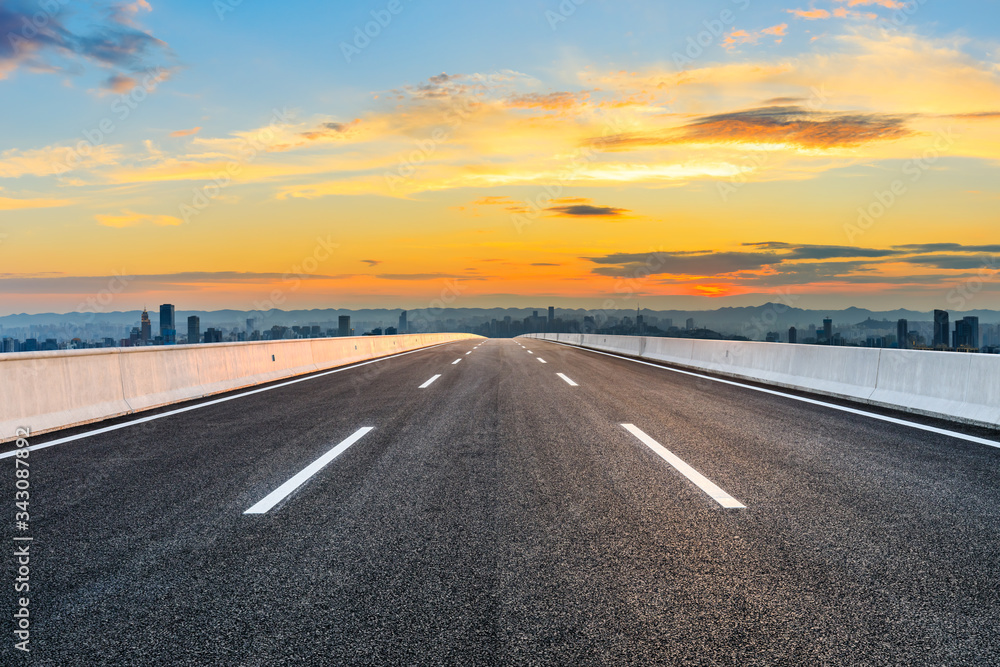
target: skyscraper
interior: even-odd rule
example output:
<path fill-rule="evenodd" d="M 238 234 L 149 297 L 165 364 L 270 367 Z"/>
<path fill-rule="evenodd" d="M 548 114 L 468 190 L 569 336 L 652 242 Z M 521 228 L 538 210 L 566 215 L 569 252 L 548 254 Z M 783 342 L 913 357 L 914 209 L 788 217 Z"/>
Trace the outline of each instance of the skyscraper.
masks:
<path fill-rule="evenodd" d="M 171 345 L 176 343 L 175 308 L 173 304 L 162 304 L 160 307 L 160 333 L 164 345 Z"/>
<path fill-rule="evenodd" d="M 256 318 L 247 318 L 246 321 L 246 332 L 249 337 L 256 329 Z"/>
<path fill-rule="evenodd" d="M 554 307 L 549 305 L 548 310 L 548 322 L 549 326 L 553 325 L 554 321 Z"/>
<path fill-rule="evenodd" d="M 908 340 L 908 321 L 905 319 L 899 319 L 897 323 L 897 344 L 899 349 L 906 349 L 909 347 Z"/>
<path fill-rule="evenodd" d="M 953 339 L 953 348 L 979 348 L 979 321 L 978 317 L 966 317 L 961 320 L 956 321 Z"/>
<path fill-rule="evenodd" d="M 977 348 L 981 347 L 980 335 L 979 318 L 974 316 L 968 316 L 962 319 L 968 323 L 969 331 L 969 346 L 972 347 Z"/>
<path fill-rule="evenodd" d="M 794 326 L 789 328 L 788 335 L 788 341 L 791 345 L 797 343 L 797 330 Z"/>
<path fill-rule="evenodd" d="M 149 318 L 147 310 L 144 308 L 141 316 L 139 341 L 140 341 L 142 345 L 148 345 L 152 337 L 151 330 L 151 322 Z"/>
<path fill-rule="evenodd" d="M 350 322 L 351 318 L 347 315 L 342 315 L 338 317 L 339 329 L 338 335 L 343 337 L 351 335 L 351 326 Z"/>
<path fill-rule="evenodd" d="M 695 329 L 695 322 L 694 318 L 688 318 L 686 321 L 686 329 L 690 331 Z"/>
<path fill-rule="evenodd" d="M 933 347 L 937 348 L 941 347 L 945 348 L 949 347 L 950 332 L 949 329 L 949 316 L 948 311 L 934 310 L 934 330 Z"/>
<path fill-rule="evenodd" d="M 403 310 L 399 316 L 398 325 L 397 329 L 399 334 L 404 334 L 408 333 L 407 324 L 407 311 Z"/>
<path fill-rule="evenodd" d="M 187 340 L 188 344 L 195 344 L 199 343 L 201 338 L 200 329 L 200 318 L 197 316 L 190 316 L 187 318 L 188 336 Z"/>
<path fill-rule="evenodd" d="M 825 339 L 828 344 L 832 343 L 833 335 L 833 323 L 832 319 L 828 317 L 823 320 L 823 335 Z"/>

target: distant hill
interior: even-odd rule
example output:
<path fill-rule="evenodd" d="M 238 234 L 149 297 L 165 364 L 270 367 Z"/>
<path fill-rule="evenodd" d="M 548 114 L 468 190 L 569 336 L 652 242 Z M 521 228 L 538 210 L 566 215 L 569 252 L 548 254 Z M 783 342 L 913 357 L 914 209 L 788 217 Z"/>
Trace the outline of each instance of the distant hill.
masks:
<path fill-rule="evenodd" d="M 727 333 L 738 333 L 749 330 L 785 330 L 789 327 L 807 328 L 811 324 L 821 327 L 824 318 L 831 317 L 835 326 L 863 324 L 872 328 L 892 328 L 899 319 L 906 319 L 912 323 L 933 321 L 933 313 L 912 310 L 874 311 L 855 307 L 839 310 L 806 310 L 778 303 L 767 303 L 759 306 L 727 307 L 711 310 L 661 310 L 641 309 L 644 318 L 671 319 L 674 326 L 683 327 L 688 318 L 694 318 L 697 327 L 704 327 Z M 317 324 L 329 326 L 335 324 L 340 315 L 350 315 L 353 323 L 369 322 L 395 326 L 401 309 L 311 309 L 307 310 L 274 310 L 263 312 L 232 310 L 203 311 L 195 310 L 177 310 L 176 327 L 182 330 L 189 315 L 200 317 L 202 330 L 208 327 L 245 328 L 246 318 L 257 318 L 257 328 L 268 328 L 274 325 L 292 326 Z M 88 324 L 100 325 L 136 326 L 139 322 L 141 310 L 100 313 L 61 313 L 17 314 L 0 316 L 0 328 L 12 328 L 32 326 L 68 326 L 78 327 Z M 520 308 L 455 308 L 410 310 L 408 315 L 410 322 L 452 320 L 472 324 L 507 317 L 522 319 L 537 311 L 543 317 L 548 314 L 545 306 Z M 555 316 L 562 319 L 581 319 L 586 316 L 635 316 L 635 310 L 619 309 L 604 311 L 597 310 L 556 308 Z M 951 320 L 967 316 L 978 316 L 983 324 L 1000 324 L 1000 310 L 974 310 L 965 312 L 951 311 Z M 150 309 L 149 314 L 155 328 L 159 318 L 158 309 Z"/>

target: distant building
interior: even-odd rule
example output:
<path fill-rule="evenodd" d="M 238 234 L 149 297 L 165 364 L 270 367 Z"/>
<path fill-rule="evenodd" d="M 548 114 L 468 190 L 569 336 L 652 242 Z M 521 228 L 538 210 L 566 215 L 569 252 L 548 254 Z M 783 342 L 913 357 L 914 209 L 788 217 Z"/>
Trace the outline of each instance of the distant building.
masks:
<path fill-rule="evenodd" d="M 399 316 L 398 325 L 397 329 L 399 334 L 404 334 L 408 333 L 407 320 L 407 311 L 403 310 Z"/>
<path fill-rule="evenodd" d="M 173 304 L 162 304 L 160 307 L 160 335 L 164 345 L 171 345 L 176 344 L 175 308 Z"/>
<path fill-rule="evenodd" d="M 909 340 L 908 321 L 905 319 L 899 319 L 897 323 L 897 344 L 899 349 L 907 349 L 909 346 Z"/>
<path fill-rule="evenodd" d="M 222 331 L 210 327 L 205 331 L 204 338 L 205 343 L 222 343 Z"/>
<path fill-rule="evenodd" d="M 344 337 L 351 335 L 351 320 L 350 316 L 346 315 L 341 315 L 338 319 L 339 327 L 338 331 L 338 335 Z"/>
<path fill-rule="evenodd" d="M 934 310 L 934 327 L 933 348 L 945 348 L 949 347 L 950 334 L 949 317 L 948 311 Z"/>
<path fill-rule="evenodd" d="M 695 329 L 695 322 L 694 318 L 688 318 L 686 321 L 686 329 L 690 331 Z"/>
<path fill-rule="evenodd" d="M 200 326 L 200 318 L 197 316 L 189 316 L 187 320 L 188 332 L 188 336 L 187 340 L 189 344 L 194 344 L 199 343 L 201 339 Z"/>
<path fill-rule="evenodd" d="M 554 307 L 549 305 L 548 310 L 548 324 L 551 326 L 554 322 Z"/>
<path fill-rule="evenodd" d="M 147 311 L 145 307 L 141 315 L 139 340 L 142 345 L 148 345 L 152 339 L 151 324 Z"/>
<path fill-rule="evenodd" d="M 977 349 L 980 347 L 979 342 L 979 317 L 966 317 L 961 320 L 956 321 L 952 347 L 956 348 Z"/>
<path fill-rule="evenodd" d="M 765 342 L 771 342 L 773 343 L 780 342 L 780 332 L 767 332 L 765 338 Z"/>
<path fill-rule="evenodd" d="M 256 318 L 248 318 L 246 321 L 246 332 L 249 338 L 256 330 Z"/>
<path fill-rule="evenodd" d="M 797 330 L 794 326 L 789 328 L 788 335 L 788 343 L 793 344 L 797 344 Z"/>
<path fill-rule="evenodd" d="M 823 320 L 823 336 L 825 340 L 829 345 L 833 340 L 833 323 L 832 319 L 828 317 Z"/>

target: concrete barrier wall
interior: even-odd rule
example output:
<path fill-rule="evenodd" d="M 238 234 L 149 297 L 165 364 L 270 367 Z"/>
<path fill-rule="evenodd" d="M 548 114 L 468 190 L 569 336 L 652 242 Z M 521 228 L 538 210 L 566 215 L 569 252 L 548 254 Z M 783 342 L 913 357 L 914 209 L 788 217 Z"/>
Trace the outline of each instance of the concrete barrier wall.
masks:
<path fill-rule="evenodd" d="M 531 334 L 527 337 L 563 342 L 583 347 L 664 362 L 686 368 L 800 390 L 967 423 L 995 428 L 1000 427 L 1000 356 L 926 351 L 822 346 L 774 343 L 580 334 Z"/>
<path fill-rule="evenodd" d="M 114 349 L 76 351 L 0 354 L 0 441 L 14 440 L 17 427 L 29 427 L 32 434 L 56 429 L 64 425 L 88 422 L 128 414 L 131 410 L 123 395 L 120 371 L 119 358 Z"/>
<path fill-rule="evenodd" d="M 397 336 L 371 336 L 319 339 L 125 348 L 109 348 L 89 350 L 0 354 L 0 443 L 15 439 L 17 427 L 29 427 L 32 435 L 88 423 L 183 401 L 452 341 L 479 338 L 468 334 L 414 334 Z"/>

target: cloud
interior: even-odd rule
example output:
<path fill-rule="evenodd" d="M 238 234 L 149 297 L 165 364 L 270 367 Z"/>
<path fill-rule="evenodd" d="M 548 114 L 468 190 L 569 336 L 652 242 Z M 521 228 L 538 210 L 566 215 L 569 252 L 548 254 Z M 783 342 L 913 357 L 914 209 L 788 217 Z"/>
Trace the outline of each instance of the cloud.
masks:
<path fill-rule="evenodd" d="M 997 259 L 974 254 L 1000 250 L 1000 246 L 963 246 L 959 244 L 931 244 L 895 247 L 887 249 L 846 246 L 799 244 L 772 241 L 741 244 L 752 251 L 661 251 L 642 253 L 614 253 L 603 256 L 582 258 L 599 265 L 592 269 L 592 274 L 638 280 L 659 276 L 657 284 L 688 285 L 708 279 L 727 283 L 713 286 L 726 292 L 735 288 L 752 286 L 756 288 L 808 284 L 911 285 L 939 285 L 942 280 L 954 280 L 977 275 L 973 273 L 954 273 L 960 271 L 981 270 L 985 267 L 996 270 Z M 907 264 L 932 267 L 949 273 L 914 275 L 904 268 Z M 915 251 L 934 251 L 944 249 L 950 254 L 915 254 Z"/>
<path fill-rule="evenodd" d="M 45 9 L 43 5 L 28 6 L 17 3 L 6 3 L 0 7 L 0 34 L 5 36 L 0 42 L 0 78 L 21 67 L 32 71 L 76 74 L 82 71 L 81 62 L 121 70 L 105 82 L 111 90 L 121 90 L 125 84 L 122 72 L 134 73 L 160 65 L 172 55 L 168 45 L 136 25 L 136 17 L 140 10 L 151 11 L 150 5 L 143 0 L 129 4 L 116 4 L 102 15 L 85 17 L 88 32 L 77 32 L 68 25 L 69 14 L 58 8 L 53 12 Z"/>
<path fill-rule="evenodd" d="M 125 93 L 134 88 L 138 84 L 137 80 L 129 76 L 121 74 L 114 74 L 105 81 L 104 88 L 110 92 L 119 93 Z"/>
<path fill-rule="evenodd" d="M 355 119 L 347 123 L 335 122 L 323 122 L 317 128 L 307 131 L 301 133 L 302 136 L 310 140 L 331 139 L 337 139 L 342 138 L 356 128 L 361 123 L 360 119 Z"/>
<path fill-rule="evenodd" d="M 564 204 L 548 207 L 544 210 L 560 217 L 624 217 L 625 214 L 630 212 L 628 209 L 605 206 L 598 206 L 584 203 Z"/>
<path fill-rule="evenodd" d="M 399 281 L 421 281 L 455 277 L 450 274 L 440 273 L 411 273 L 409 274 L 377 274 L 376 277 L 381 279 Z"/>
<path fill-rule="evenodd" d="M 557 267 L 562 265 L 554 263 L 537 262 L 535 263 L 531 263 L 530 266 L 543 267 Z"/>
<path fill-rule="evenodd" d="M 359 261 L 366 263 L 370 266 L 374 267 L 382 263 L 382 261 L 380 260 L 364 259 Z"/>
<path fill-rule="evenodd" d="M 192 136 L 196 134 L 201 130 L 200 126 L 189 129 L 186 129 L 174 131 L 169 134 L 170 137 L 181 137 Z"/>
<path fill-rule="evenodd" d="M 638 277 L 663 274 L 680 275 L 714 276 L 746 271 L 757 271 L 768 265 L 781 261 L 772 253 L 718 252 L 695 252 L 615 253 L 600 257 L 584 257 L 583 259 L 602 265 L 591 272 L 599 275 L 619 277 Z"/>
<path fill-rule="evenodd" d="M 182 220 L 174 216 L 162 215 L 153 215 L 137 213 L 132 211 L 123 210 L 121 215 L 112 215 L 98 214 L 94 216 L 101 225 L 114 228 L 121 228 L 137 226 L 143 224 L 152 224 L 158 226 L 176 226 L 182 224 Z"/>
<path fill-rule="evenodd" d="M 941 269 L 962 270 L 978 269 L 986 267 L 996 270 L 998 263 L 996 258 L 985 257 L 973 255 L 921 255 L 905 258 L 900 261 L 922 266 L 927 266 Z"/>
<path fill-rule="evenodd" d="M 158 274 L 129 275 L 123 271 L 117 276 L 81 276 L 25 274 L 0 274 L 0 292 L 7 294 L 46 294 L 93 295 L 107 289 L 110 280 L 120 281 L 124 278 L 127 283 L 126 292 L 161 291 L 169 292 L 180 291 L 197 291 L 205 285 L 266 285 L 287 283 L 288 274 L 282 273 L 225 271 L 215 272 L 203 272 L 199 271 Z M 352 278 L 356 274 L 325 275 L 319 274 L 296 275 L 296 279 L 320 281 L 325 280 L 338 280 Z"/>
<path fill-rule="evenodd" d="M 725 38 L 721 44 L 726 50 L 733 51 L 738 44 L 755 44 L 764 36 L 771 36 L 776 38 L 774 43 L 781 43 L 783 38 L 787 33 L 788 23 L 783 23 L 752 32 L 741 29 L 733 29 Z"/>
<path fill-rule="evenodd" d="M 737 44 L 754 43 L 757 41 L 758 37 L 749 33 L 745 30 L 741 30 L 733 29 L 722 42 L 722 46 L 728 50 L 733 50 Z"/>
<path fill-rule="evenodd" d="M 0 152 L 0 178 L 16 178 L 27 175 L 34 176 L 47 176 L 56 175 L 72 169 L 88 170 L 118 164 L 122 158 L 122 145 L 104 145 L 92 146 L 88 144 L 88 150 L 79 153 L 74 147 L 54 145 L 38 149 L 21 150 L 11 149 Z"/>
<path fill-rule="evenodd" d="M 789 9 L 785 11 L 799 18 L 810 20 L 827 19 L 832 15 L 829 11 L 822 9 L 803 10 L 799 9 Z"/>
<path fill-rule="evenodd" d="M 800 106 L 768 106 L 760 108 L 705 116 L 690 123 L 679 131 L 663 131 L 650 134 L 642 133 L 621 134 L 593 140 L 593 145 L 612 150 L 621 150 L 670 145 L 700 143 L 789 145 L 809 149 L 823 149 L 853 147 L 874 142 L 904 138 L 914 133 L 906 127 L 903 117 L 874 113 L 825 112 L 814 111 Z"/>
<path fill-rule="evenodd" d="M 786 260 L 799 259 L 824 259 L 865 257 L 870 258 L 885 258 L 905 254 L 903 250 L 865 248 L 850 246 L 818 245 L 796 245 L 780 242 L 754 242 L 740 244 L 744 246 L 753 247 L 762 250 L 770 250 L 782 252 L 781 257 Z"/>
<path fill-rule="evenodd" d="M 36 199 L 23 199 L 0 197 L 0 211 L 21 210 L 43 208 L 62 207 L 74 204 L 71 200 L 42 198 Z"/>
<path fill-rule="evenodd" d="M 510 96 L 506 101 L 506 106 L 517 109 L 529 109 L 558 110 L 575 109 L 586 103 L 590 96 L 589 91 L 575 92 L 556 92 L 544 94 L 536 93 L 529 93 Z"/>
<path fill-rule="evenodd" d="M 486 196 L 478 199 L 471 203 L 472 207 L 489 206 L 497 206 L 509 212 L 523 214 L 533 211 L 525 202 L 514 200 L 507 196 Z"/>
<path fill-rule="evenodd" d="M 1000 245 L 977 245 L 967 246 L 956 243 L 930 243 L 928 244 L 909 244 L 893 246 L 896 249 L 911 252 L 927 253 L 944 252 L 989 253 L 1000 253 Z"/>

